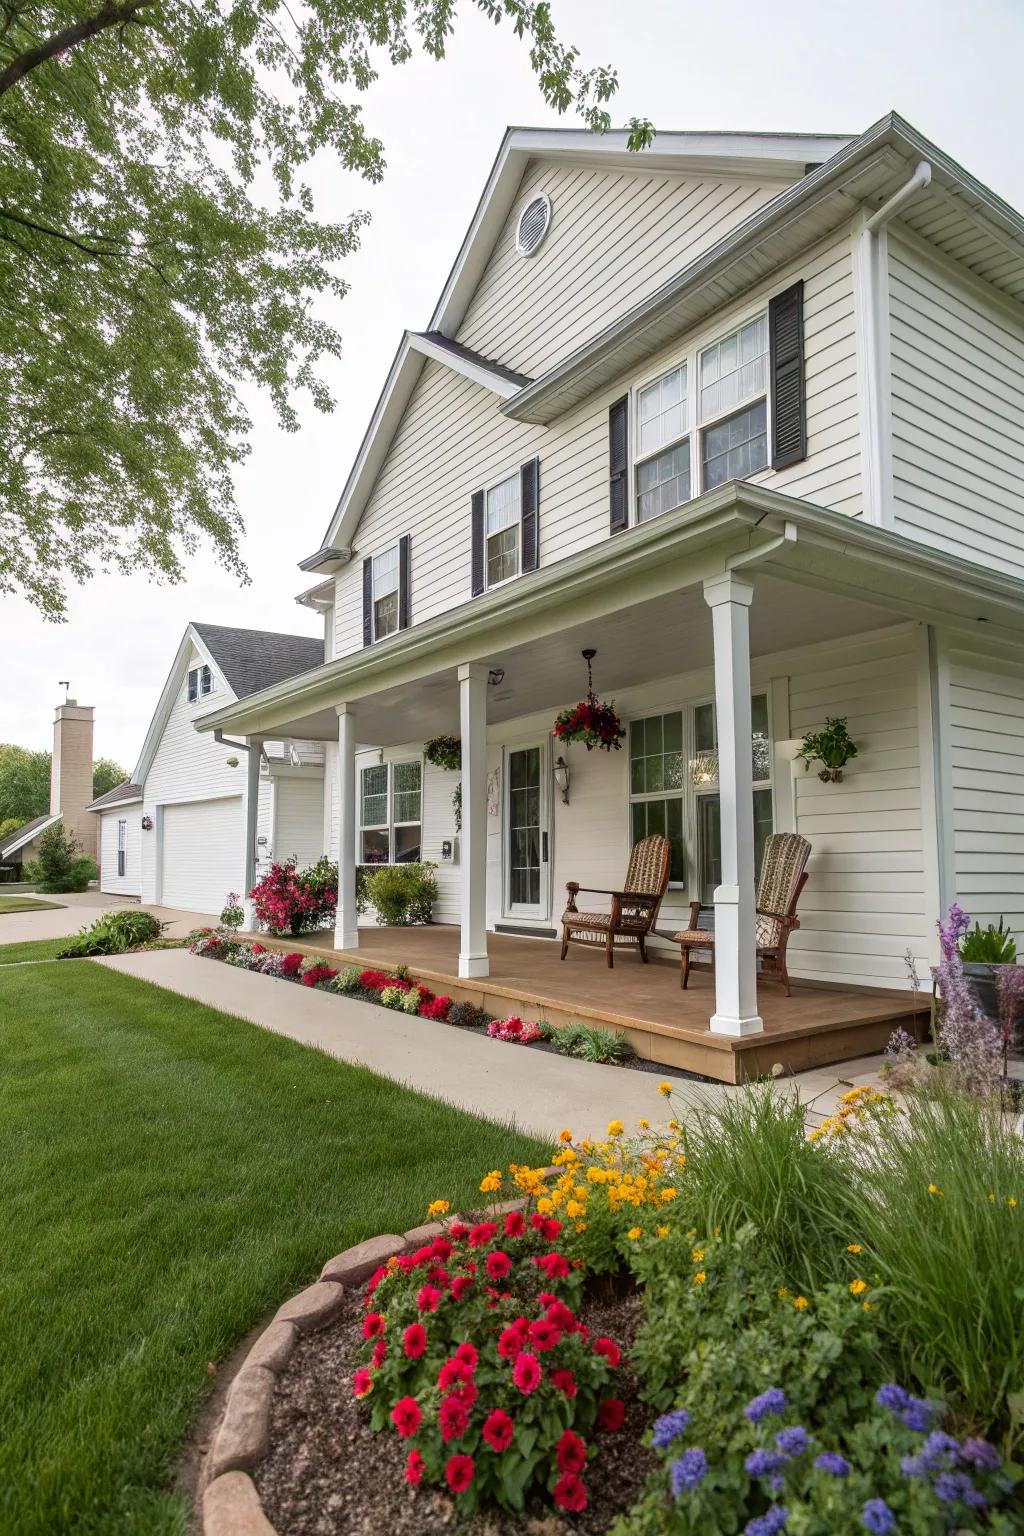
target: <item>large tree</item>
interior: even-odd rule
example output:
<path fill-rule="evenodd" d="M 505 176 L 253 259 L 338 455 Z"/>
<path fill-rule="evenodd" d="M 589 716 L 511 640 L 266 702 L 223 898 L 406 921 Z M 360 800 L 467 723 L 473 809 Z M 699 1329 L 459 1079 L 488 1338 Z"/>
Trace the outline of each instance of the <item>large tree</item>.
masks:
<path fill-rule="evenodd" d="M 50 804 L 51 753 L 47 751 L 33 751 L 11 744 L 0 743 L 0 823 L 11 822 L 18 826 L 48 812 Z M 94 761 L 92 791 L 96 798 L 127 779 L 127 773 L 111 759 L 99 758 Z"/>
<path fill-rule="evenodd" d="M 401 64 L 418 48 L 440 59 L 455 21 L 453 0 L 0 0 L 0 536 L 0 591 L 22 591 L 53 619 L 64 617 L 63 574 L 81 580 L 99 566 L 176 580 L 184 558 L 205 535 L 224 564 L 244 578 L 231 474 L 245 454 L 250 423 L 238 387 L 251 380 L 270 392 L 282 427 L 295 430 L 297 393 L 324 411 L 332 405 L 317 363 L 340 352 L 341 335 L 317 313 L 317 296 L 346 293 L 338 265 L 358 242 L 364 211 L 331 222 L 321 218 L 305 176 L 311 157 L 324 150 L 373 183 L 384 173 L 383 147 L 365 127 L 357 99 L 384 64 Z M 554 35 L 548 4 L 523 0 L 472 0 L 479 10 L 525 39 L 543 98 L 561 112 L 574 107 L 591 127 L 604 129 L 616 76 L 606 68 L 588 69 Z M 648 142 L 649 124 L 633 123 L 633 146 Z"/>

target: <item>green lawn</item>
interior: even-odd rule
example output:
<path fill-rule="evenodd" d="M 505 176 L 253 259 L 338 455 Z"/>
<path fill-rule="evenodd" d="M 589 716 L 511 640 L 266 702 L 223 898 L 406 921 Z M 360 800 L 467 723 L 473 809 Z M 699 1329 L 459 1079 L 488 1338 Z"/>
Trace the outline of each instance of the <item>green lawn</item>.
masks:
<path fill-rule="evenodd" d="M 28 1536 L 101 1532 L 119 1536 L 185 1536 L 188 1511 L 170 1484 L 182 1438 L 209 1385 L 207 1362 L 222 1359 L 241 1335 L 316 1274 L 326 1257 L 367 1236 L 417 1224 L 432 1197 L 469 1201 L 483 1171 L 514 1159 L 537 1160 L 547 1152 L 541 1145 L 222 1013 L 82 960 L 0 971 L 0 1134 L 5 1218 L 0 1257 L 0 1424 L 0 1532 Z"/>
<path fill-rule="evenodd" d="M 0 966 L 29 961 L 53 960 L 62 949 L 66 947 L 70 936 L 60 938 L 37 940 L 0 944 Z"/>
<path fill-rule="evenodd" d="M 0 893 L 0 914 L 32 911 L 60 909 L 64 904 L 28 897 L 11 896 Z"/>

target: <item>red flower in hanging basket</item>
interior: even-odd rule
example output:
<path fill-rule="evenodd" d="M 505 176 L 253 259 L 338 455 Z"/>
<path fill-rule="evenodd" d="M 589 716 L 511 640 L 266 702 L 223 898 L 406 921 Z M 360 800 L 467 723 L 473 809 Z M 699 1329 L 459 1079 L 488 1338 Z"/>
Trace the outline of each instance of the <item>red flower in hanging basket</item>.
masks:
<path fill-rule="evenodd" d="M 598 700 L 592 695 L 562 712 L 556 718 L 553 729 L 555 737 L 564 742 L 582 742 L 589 751 L 596 747 L 609 751 L 619 750 L 626 733 L 620 719 L 612 705 Z"/>

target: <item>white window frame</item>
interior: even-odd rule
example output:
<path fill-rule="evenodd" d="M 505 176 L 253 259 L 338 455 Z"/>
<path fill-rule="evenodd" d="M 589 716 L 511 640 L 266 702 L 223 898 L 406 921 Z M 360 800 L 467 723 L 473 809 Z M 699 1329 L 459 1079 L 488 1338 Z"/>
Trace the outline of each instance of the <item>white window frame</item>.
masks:
<path fill-rule="evenodd" d="M 209 665 L 205 663 L 198 663 L 187 670 L 186 697 L 188 703 L 194 703 L 207 696 L 213 691 L 213 673 Z"/>
<path fill-rule="evenodd" d="M 500 476 L 484 488 L 483 523 L 483 571 L 485 591 L 493 591 L 519 578 L 522 574 L 522 473 L 520 468 Z M 488 540 L 498 535 L 487 533 L 488 511 L 488 500 L 492 491 L 509 482 L 514 482 L 516 489 L 517 516 L 515 523 L 507 526 L 515 528 L 516 569 L 511 575 L 491 584 L 488 577 Z M 498 532 L 508 531 L 504 529 Z"/>
<path fill-rule="evenodd" d="M 702 445 L 704 432 L 765 400 L 767 446 L 766 465 L 752 474 L 757 475 L 771 469 L 771 436 L 772 432 L 770 358 L 770 333 L 764 396 L 757 394 L 735 406 L 702 420 L 700 409 L 700 358 L 703 353 L 736 335 L 752 322 L 762 317 L 768 326 L 769 301 L 765 298 L 742 313 L 721 329 L 704 335 L 665 364 L 638 380 L 630 389 L 630 526 L 639 526 L 639 467 L 686 440 L 689 445 L 690 501 L 704 493 Z M 686 410 L 686 431 L 643 455 L 639 451 L 639 398 L 642 392 L 681 368 L 685 366 L 687 383 Z"/>
<path fill-rule="evenodd" d="M 118 875 L 121 879 L 126 875 L 127 857 L 127 818 L 119 818 L 117 824 L 117 855 Z"/>
<path fill-rule="evenodd" d="M 398 632 L 401 626 L 401 556 L 398 542 L 375 554 L 371 560 L 371 614 L 372 636 L 374 642 L 385 639 Z M 382 634 L 378 634 L 377 617 L 377 602 L 390 596 L 395 595 L 395 627 Z M 376 570 L 378 563 L 392 555 L 394 556 L 395 568 L 394 586 L 390 587 L 378 594 L 376 590 Z"/>
<path fill-rule="evenodd" d="M 690 883 L 689 788 L 687 774 L 692 738 L 692 708 L 684 703 L 652 708 L 629 718 L 627 722 L 627 813 L 628 847 L 632 848 L 634 840 L 632 811 L 634 804 L 678 799 L 681 805 L 684 852 L 686 867 L 682 882 L 670 879 L 668 889 L 676 891 L 687 890 Z M 683 767 L 683 781 L 677 790 L 632 792 L 632 729 L 638 722 L 675 714 L 681 715 L 681 750 Z"/>
<path fill-rule="evenodd" d="M 751 700 L 762 695 L 766 702 L 768 729 L 768 777 L 752 781 L 752 794 L 766 790 L 770 793 L 772 828 L 777 826 L 777 807 L 776 800 L 773 707 L 772 687 L 767 684 L 751 685 Z M 697 898 L 701 897 L 700 865 L 701 861 L 699 815 L 699 803 L 702 799 L 720 795 L 720 780 L 703 788 L 690 783 L 688 787 L 693 796 L 693 819 L 692 834 L 693 866 L 691 888 Z M 706 695 L 689 702 L 690 730 L 694 758 L 704 749 L 698 748 L 696 742 L 696 710 L 710 704 L 713 713 L 715 744 L 714 750 L 717 756 L 717 707 L 714 695 Z M 751 737 L 751 752 L 753 741 L 753 731 Z M 755 880 L 759 873 L 755 869 Z"/>
<path fill-rule="evenodd" d="M 418 826 L 420 830 L 420 863 L 423 859 L 424 768 L 422 758 L 410 757 L 400 757 L 381 763 L 363 764 L 359 771 L 358 796 L 358 841 L 359 857 L 357 862 L 369 869 L 395 864 L 395 831 L 403 827 Z M 420 817 L 416 820 L 397 820 L 395 816 L 395 769 L 399 767 L 415 765 L 419 768 Z M 386 822 L 366 824 L 363 819 L 364 798 L 362 786 L 364 773 L 375 768 L 387 768 L 386 813 Z M 363 857 L 363 834 L 368 831 L 375 832 L 388 832 L 388 860 L 377 863 L 367 863 Z"/>

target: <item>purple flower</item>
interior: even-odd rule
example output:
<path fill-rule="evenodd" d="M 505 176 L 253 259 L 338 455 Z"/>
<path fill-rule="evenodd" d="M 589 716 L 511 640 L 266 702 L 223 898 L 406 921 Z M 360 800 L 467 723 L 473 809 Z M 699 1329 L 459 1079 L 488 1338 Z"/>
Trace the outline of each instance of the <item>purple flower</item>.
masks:
<path fill-rule="evenodd" d="M 816 1468 L 837 1477 L 847 1477 L 850 1470 L 850 1465 L 846 1459 L 837 1452 L 825 1451 L 818 1455 L 814 1464 Z"/>
<path fill-rule="evenodd" d="M 1002 1462 L 999 1452 L 989 1442 L 979 1437 L 972 1437 L 964 1440 L 959 1453 L 962 1459 L 971 1464 L 981 1471 L 997 1471 Z"/>
<path fill-rule="evenodd" d="M 923 1433 L 929 1430 L 937 1408 L 928 1401 L 911 1397 L 907 1405 L 899 1415 L 902 1422 L 914 1432 Z"/>
<path fill-rule="evenodd" d="M 787 1405 L 785 1394 L 781 1389 L 772 1387 L 749 1402 L 744 1409 L 744 1414 L 748 1421 L 756 1424 L 769 1415 L 778 1415 L 785 1411 Z"/>
<path fill-rule="evenodd" d="M 879 1498 L 875 1498 L 865 1502 L 861 1512 L 861 1523 L 863 1528 L 877 1536 L 887 1536 L 895 1527 L 895 1516 L 885 1501 Z"/>
<path fill-rule="evenodd" d="M 801 1455 L 809 1448 L 810 1438 L 802 1425 L 794 1425 L 785 1428 L 777 1433 L 775 1439 L 780 1451 L 787 1457 L 796 1457 Z"/>
<path fill-rule="evenodd" d="M 655 1423 L 653 1433 L 653 1445 L 659 1449 L 667 1449 L 688 1427 L 692 1418 L 685 1409 L 680 1408 L 660 1417 Z"/>
<path fill-rule="evenodd" d="M 927 1474 L 927 1468 L 921 1456 L 904 1455 L 901 1459 L 901 1470 L 904 1477 L 908 1478 L 924 1478 Z"/>
<path fill-rule="evenodd" d="M 788 1522 L 788 1511 L 784 1506 L 775 1505 L 764 1514 L 751 1520 L 744 1528 L 745 1536 L 777 1536 L 778 1532 L 782 1531 Z"/>
<path fill-rule="evenodd" d="M 904 1409 L 912 1399 L 905 1389 L 894 1383 L 889 1383 L 880 1387 L 875 1396 L 875 1402 L 880 1406 L 898 1412 Z"/>
<path fill-rule="evenodd" d="M 947 1503 L 961 1502 L 976 1508 L 983 1508 L 985 1503 L 984 1497 L 976 1490 L 969 1476 L 963 1473 L 942 1472 L 935 1480 L 934 1489 L 938 1498 Z"/>
<path fill-rule="evenodd" d="M 764 1449 L 756 1449 L 747 1456 L 745 1463 L 745 1468 L 749 1476 L 753 1478 L 765 1477 L 777 1472 L 782 1465 L 784 1458 L 777 1453 Z"/>
<path fill-rule="evenodd" d="M 933 1430 L 927 1437 L 920 1449 L 920 1458 L 924 1466 L 931 1470 L 936 1470 L 951 1463 L 959 1454 L 960 1447 L 956 1439 L 939 1430 Z"/>
<path fill-rule="evenodd" d="M 672 1463 L 670 1469 L 670 1478 L 673 1495 L 678 1499 L 683 1492 L 693 1491 L 703 1479 L 707 1470 L 707 1463 L 705 1453 L 701 1448 L 694 1447 L 686 1450 L 681 1457 Z"/>

